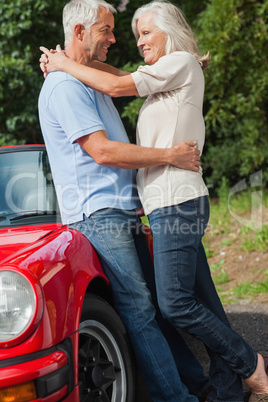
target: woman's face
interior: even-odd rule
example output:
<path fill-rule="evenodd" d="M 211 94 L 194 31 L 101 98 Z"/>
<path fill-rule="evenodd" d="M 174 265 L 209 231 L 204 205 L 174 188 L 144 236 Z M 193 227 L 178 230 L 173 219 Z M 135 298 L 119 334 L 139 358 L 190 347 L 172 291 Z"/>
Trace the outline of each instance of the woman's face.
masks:
<path fill-rule="evenodd" d="M 159 28 L 155 26 L 154 21 L 154 17 L 148 13 L 144 13 L 139 19 L 137 24 L 137 28 L 139 37 L 137 44 L 141 51 L 144 57 L 144 60 L 146 63 L 151 65 L 157 62 L 159 58 L 165 55 L 165 49 L 167 38 L 166 34 L 163 33 Z"/>

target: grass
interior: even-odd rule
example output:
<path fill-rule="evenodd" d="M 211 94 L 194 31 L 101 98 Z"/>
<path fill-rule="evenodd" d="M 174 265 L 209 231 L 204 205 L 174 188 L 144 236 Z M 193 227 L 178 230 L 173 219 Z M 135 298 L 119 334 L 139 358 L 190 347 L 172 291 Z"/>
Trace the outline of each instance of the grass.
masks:
<path fill-rule="evenodd" d="M 268 225 L 262 225 L 261 229 L 253 231 L 248 227 L 243 227 L 240 231 L 241 237 L 242 235 L 242 240 L 241 249 L 245 250 L 249 252 L 254 251 L 267 251 L 268 247 Z"/>
<path fill-rule="evenodd" d="M 216 286 L 219 285 L 229 282 L 230 280 L 228 276 L 228 274 L 224 268 L 217 272 L 217 273 L 214 277 L 214 282 Z"/>
<path fill-rule="evenodd" d="M 219 192 L 219 198 L 215 199 L 211 201 L 211 211 L 210 226 L 208 232 L 208 236 L 205 236 L 204 242 L 207 258 L 212 258 L 215 254 L 215 249 L 213 252 L 213 240 L 218 237 L 220 240 L 220 248 L 224 247 L 225 253 L 234 253 L 234 247 L 238 244 L 237 248 L 244 254 L 257 253 L 261 256 L 268 251 L 268 226 L 264 213 L 268 208 L 268 192 L 264 190 L 260 191 L 244 191 L 234 195 L 230 198 L 230 191 L 224 182 Z M 250 282 L 246 280 L 233 288 L 224 285 L 229 282 L 227 267 L 223 258 L 218 264 L 211 264 L 211 270 L 214 282 L 223 304 L 229 304 L 242 299 L 256 299 L 256 296 L 268 294 L 268 272 L 265 268 L 257 270 L 259 274 L 265 273 L 265 281 Z M 241 256 L 237 254 L 234 258 L 238 261 Z M 250 271 L 254 273 L 254 268 Z"/>
<path fill-rule="evenodd" d="M 233 289 L 234 295 L 241 299 L 254 296 L 255 295 L 261 293 L 267 293 L 268 291 L 268 272 L 267 270 L 266 279 L 264 282 L 257 282 L 253 283 L 245 282 L 238 286 Z"/>
<path fill-rule="evenodd" d="M 256 296 L 266 294 L 268 293 L 268 271 L 266 271 L 266 278 L 264 282 L 255 281 L 254 283 L 246 281 L 239 285 L 228 291 L 224 291 L 224 287 L 216 286 L 218 292 L 222 303 L 226 305 L 246 299 L 252 301 L 256 299 Z"/>

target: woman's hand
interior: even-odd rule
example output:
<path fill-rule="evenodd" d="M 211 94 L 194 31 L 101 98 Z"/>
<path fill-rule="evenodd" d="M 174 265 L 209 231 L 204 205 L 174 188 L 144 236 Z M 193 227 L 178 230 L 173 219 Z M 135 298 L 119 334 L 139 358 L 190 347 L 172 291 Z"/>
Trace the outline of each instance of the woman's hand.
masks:
<path fill-rule="evenodd" d="M 41 46 L 40 49 L 43 53 L 39 59 L 40 63 L 40 68 L 43 72 L 45 79 L 49 72 L 60 70 L 63 70 L 64 61 L 66 61 L 67 57 L 62 49 L 60 45 L 56 45 L 56 50 L 50 49 L 52 50 L 49 50 L 45 47 Z"/>

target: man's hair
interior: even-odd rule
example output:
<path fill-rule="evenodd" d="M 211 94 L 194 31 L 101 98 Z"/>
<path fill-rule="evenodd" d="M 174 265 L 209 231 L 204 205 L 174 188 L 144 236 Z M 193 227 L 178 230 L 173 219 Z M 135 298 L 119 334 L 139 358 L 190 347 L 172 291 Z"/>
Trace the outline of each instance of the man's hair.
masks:
<path fill-rule="evenodd" d="M 104 0 L 72 0 L 66 4 L 63 10 L 63 24 L 65 39 L 65 47 L 69 45 L 72 42 L 74 33 L 74 28 L 76 24 L 82 24 L 90 33 L 91 26 L 96 23 L 99 19 L 99 15 L 100 7 L 104 7 L 108 11 L 114 14 L 116 13 L 116 9 L 112 5 L 108 3 Z"/>
<path fill-rule="evenodd" d="M 209 62 L 209 55 L 200 56 L 197 44 L 193 33 L 190 27 L 186 21 L 180 9 L 173 4 L 167 1 L 153 1 L 139 8 L 138 8 L 134 14 L 132 21 L 132 29 L 137 41 L 139 37 L 137 29 L 137 24 L 139 19 L 143 14 L 148 13 L 153 16 L 155 25 L 167 36 L 166 48 L 165 49 L 166 54 L 169 54 L 175 51 L 185 51 L 194 55 L 204 70 Z"/>

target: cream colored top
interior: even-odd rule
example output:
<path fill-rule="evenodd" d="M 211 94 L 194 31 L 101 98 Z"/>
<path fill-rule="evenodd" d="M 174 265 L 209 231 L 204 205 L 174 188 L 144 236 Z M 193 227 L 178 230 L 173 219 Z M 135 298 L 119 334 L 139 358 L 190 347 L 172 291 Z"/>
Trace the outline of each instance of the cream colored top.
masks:
<path fill-rule="evenodd" d="M 205 137 L 205 128 L 202 110 L 203 106 L 204 78 L 202 70 L 196 58 L 187 52 L 178 51 L 162 57 L 153 65 L 140 66 L 137 71 L 132 74 L 136 87 L 140 96 L 149 96 L 140 111 L 137 127 L 137 144 L 143 146 L 161 148 L 171 147 L 184 141 L 197 141 L 199 150 L 202 154 Z M 208 195 L 208 191 L 202 177 L 202 169 L 198 172 L 194 172 L 176 168 L 170 165 L 138 169 L 137 182 L 139 194 L 146 215 L 158 208 L 179 204 L 197 197 Z"/>

